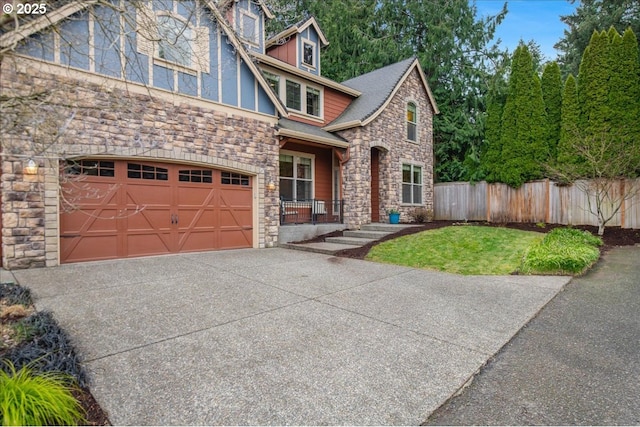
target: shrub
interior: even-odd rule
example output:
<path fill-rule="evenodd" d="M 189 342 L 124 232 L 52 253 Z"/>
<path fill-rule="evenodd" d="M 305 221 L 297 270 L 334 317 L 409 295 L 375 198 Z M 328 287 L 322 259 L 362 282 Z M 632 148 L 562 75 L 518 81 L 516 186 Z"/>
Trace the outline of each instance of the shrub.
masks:
<path fill-rule="evenodd" d="M 420 223 L 431 222 L 433 219 L 434 215 L 432 210 L 424 208 L 415 208 L 410 214 L 410 215 L 416 223 Z"/>
<path fill-rule="evenodd" d="M 602 240 L 585 231 L 567 228 L 557 228 L 547 234 L 541 242 L 530 247 L 524 257 L 521 267 L 521 272 L 529 274 L 535 273 L 578 274 L 583 272 L 596 262 L 599 257 L 599 251 L 597 247 L 602 244 Z"/>
<path fill-rule="evenodd" d="M 34 370 L 41 372 L 47 372 L 51 371 L 62 372 L 75 378 L 81 386 L 87 385 L 87 376 L 84 370 L 67 334 L 61 329 L 51 313 L 47 312 L 37 312 L 19 322 L 19 327 L 27 334 L 27 339 L 17 346 L 10 349 L 2 356 L 18 369 L 27 366 Z M 0 370 L 7 370 L 6 366 L 0 366 Z"/>
<path fill-rule="evenodd" d="M 85 421 L 82 407 L 72 394 L 73 383 L 71 377 L 65 374 L 53 372 L 36 373 L 30 368 L 26 366 L 18 370 L 8 361 L 8 370 L 0 370 L 0 410 L 2 417 L 2 425 L 74 425 Z"/>
<path fill-rule="evenodd" d="M 32 300 L 30 290 L 21 286 L 15 284 L 7 283 L 0 283 L 0 299 L 3 299 L 7 305 L 22 305 L 27 306 L 32 304 Z"/>

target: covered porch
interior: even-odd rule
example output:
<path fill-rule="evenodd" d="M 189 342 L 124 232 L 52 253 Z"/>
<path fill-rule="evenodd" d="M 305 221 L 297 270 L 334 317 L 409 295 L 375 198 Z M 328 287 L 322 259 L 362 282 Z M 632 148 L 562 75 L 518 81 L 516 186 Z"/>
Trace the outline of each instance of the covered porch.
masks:
<path fill-rule="evenodd" d="M 317 126 L 286 119 L 280 119 L 278 134 L 280 140 L 279 171 L 280 226 L 288 226 L 306 224 L 342 224 L 344 217 L 344 206 L 342 192 L 342 166 L 347 155 L 348 143 L 341 138 L 323 130 Z"/>

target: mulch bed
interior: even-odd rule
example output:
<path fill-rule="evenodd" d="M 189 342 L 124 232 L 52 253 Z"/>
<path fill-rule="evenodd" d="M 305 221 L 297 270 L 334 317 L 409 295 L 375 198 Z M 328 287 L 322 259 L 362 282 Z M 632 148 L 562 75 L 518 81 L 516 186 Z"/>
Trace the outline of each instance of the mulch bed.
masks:
<path fill-rule="evenodd" d="M 396 238 L 401 236 L 454 225 L 469 224 L 497 227 L 505 227 L 527 231 L 548 232 L 555 228 L 562 227 L 566 227 L 566 225 L 554 224 L 546 224 L 542 227 L 532 223 L 498 223 L 476 222 L 444 221 L 433 221 L 414 227 L 410 227 L 389 235 L 375 242 L 353 249 L 348 249 L 337 252 L 336 256 L 358 259 L 364 259 L 371 248 L 378 243 Z M 602 251 L 606 251 L 613 247 L 640 244 L 640 230 L 630 229 L 623 229 L 619 227 L 607 227 L 604 233 Z M 343 231 L 335 231 L 300 243 L 323 242 L 326 237 L 335 237 L 342 236 Z M 588 231 L 597 236 L 597 226 L 572 226 L 574 228 Z"/>
<path fill-rule="evenodd" d="M 80 402 L 86 413 L 86 425 L 93 426 L 110 426 L 111 424 L 105 412 L 104 412 L 91 393 L 88 388 L 81 388 L 73 392 L 75 398 Z"/>

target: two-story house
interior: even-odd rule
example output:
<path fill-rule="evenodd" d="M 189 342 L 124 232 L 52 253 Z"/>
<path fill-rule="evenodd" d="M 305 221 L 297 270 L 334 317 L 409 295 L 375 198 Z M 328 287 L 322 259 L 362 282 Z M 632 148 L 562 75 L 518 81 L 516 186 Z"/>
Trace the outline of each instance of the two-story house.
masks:
<path fill-rule="evenodd" d="M 270 38 L 265 37 L 265 21 L 274 17 L 261 0 L 155 0 L 131 2 L 112 0 L 108 2 L 51 1 L 45 15 L 2 21 L 0 87 L 3 102 L 2 169 L 2 261 L 5 268 L 23 268 L 63 263 L 206 250 L 277 246 L 280 228 L 303 222 L 336 222 L 350 228 L 385 220 L 385 210 L 397 207 L 405 216 L 415 207 L 433 208 L 433 156 L 432 117 L 438 110 L 418 61 L 414 57 L 341 83 L 321 76 L 321 48 L 329 43 L 314 17 L 305 20 Z"/>

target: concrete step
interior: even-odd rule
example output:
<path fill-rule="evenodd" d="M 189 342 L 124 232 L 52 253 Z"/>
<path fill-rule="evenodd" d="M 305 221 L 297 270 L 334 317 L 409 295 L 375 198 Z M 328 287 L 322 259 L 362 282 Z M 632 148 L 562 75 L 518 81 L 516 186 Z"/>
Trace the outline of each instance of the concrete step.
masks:
<path fill-rule="evenodd" d="M 362 246 L 372 242 L 377 239 L 360 238 L 356 237 L 329 237 L 324 240 L 329 243 L 335 243 L 347 245 L 351 245 Z"/>
<path fill-rule="evenodd" d="M 279 244 L 279 247 L 318 253 L 330 255 L 333 255 L 337 252 L 347 249 L 354 249 L 360 247 L 359 245 L 351 245 L 335 243 L 323 242 L 317 242 L 315 243 L 295 244 L 289 243 L 285 243 Z"/>
<path fill-rule="evenodd" d="M 351 237 L 362 238 L 373 239 L 377 240 L 390 234 L 389 232 L 383 231 L 358 230 L 357 230 L 346 230 L 342 233 L 344 237 Z"/>
<path fill-rule="evenodd" d="M 418 226 L 420 225 L 406 224 L 398 224 L 376 223 L 366 224 L 361 226 L 361 230 L 370 231 L 383 231 L 389 233 L 394 233 L 399 231 L 405 228 Z"/>

